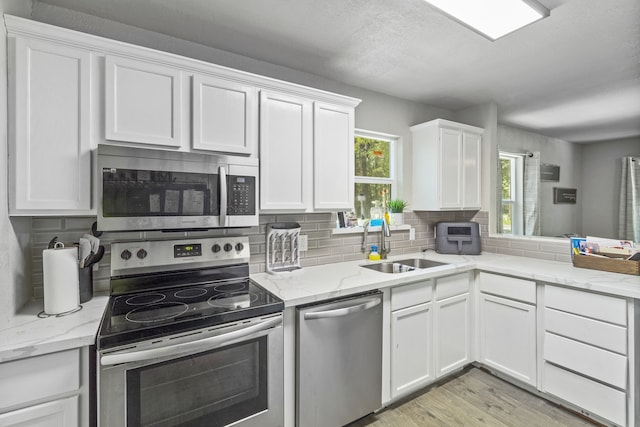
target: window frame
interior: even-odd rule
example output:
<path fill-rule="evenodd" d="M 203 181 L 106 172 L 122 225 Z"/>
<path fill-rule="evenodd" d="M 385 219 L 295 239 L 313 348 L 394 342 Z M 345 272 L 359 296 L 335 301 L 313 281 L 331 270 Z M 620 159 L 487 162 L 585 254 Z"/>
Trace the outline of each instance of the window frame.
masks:
<path fill-rule="evenodd" d="M 383 184 L 391 186 L 391 193 L 390 198 L 394 199 L 399 197 L 398 194 L 398 183 L 397 172 L 398 168 L 396 163 L 398 156 L 397 152 L 399 145 L 400 137 L 395 135 L 355 128 L 354 133 L 354 143 L 356 137 L 360 137 L 374 139 L 388 142 L 390 143 L 389 150 L 390 163 L 389 168 L 389 178 L 379 177 L 371 177 L 355 175 L 355 167 L 354 170 L 354 186 L 359 183 L 364 184 Z M 357 197 L 354 197 L 354 203 L 357 203 Z M 354 163 L 355 161 L 355 152 L 354 154 Z"/>
<path fill-rule="evenodd" d="M 512 214 L 511 235 L 523 235 L 524 229 L 524 215 L 523 211 L 524 193 L 523 187 L 524 175 L 524 159 L 523 155 L 499 151 L 499 161 L 506 160 L 510 161 L 511 191 L 510 198 L 506 199 L 502 198 L 502 190 L 500 193 L 502 207 L 509 204 L 512 208 Z M 503 215 L 500 211 L 498 215 Z"/>

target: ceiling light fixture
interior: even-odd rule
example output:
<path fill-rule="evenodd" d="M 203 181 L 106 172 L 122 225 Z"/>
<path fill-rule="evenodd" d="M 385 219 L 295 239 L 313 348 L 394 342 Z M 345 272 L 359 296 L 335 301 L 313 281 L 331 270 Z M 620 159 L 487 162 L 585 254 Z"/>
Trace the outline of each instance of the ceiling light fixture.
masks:
<path fill-rule="evenodd" d="M 534 0 L 487 0 L 483 1 L 475 0 L 425 0 L 430 4 L 456 20 L 491 40 L 495 40 L 503 36 L 550 15 L 550 11 Z"/>

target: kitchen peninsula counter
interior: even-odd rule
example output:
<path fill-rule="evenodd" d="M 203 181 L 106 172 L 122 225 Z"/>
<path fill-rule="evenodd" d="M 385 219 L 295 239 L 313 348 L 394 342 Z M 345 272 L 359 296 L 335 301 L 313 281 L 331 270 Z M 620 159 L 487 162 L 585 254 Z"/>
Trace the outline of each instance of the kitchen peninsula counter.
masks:
<path fill-rule="evenodd" d="M 388 260 L 378 261 L 362 260 L 307 267 L 291 273 L 278 274 L 260 273 L 250 277 L 283 300 L 286 307 L 290 307 L 367 291 L 375 289 L 380 289 L 477 269 L 481 271 L 507 275 L 584 290 L 628 298 L 640 299 L 640 276 L 621 274 L 573 267 L 570 263 L 491 253 L 471 256 L 438 254 L 432 250 L 425 253 L 417 253 L 391 256 Z M 422 258 L 447 263 L 446 265 L 403 273 L 384 273 L 360 267 L 369 263 L 391 262 L 410 258 Z"/>

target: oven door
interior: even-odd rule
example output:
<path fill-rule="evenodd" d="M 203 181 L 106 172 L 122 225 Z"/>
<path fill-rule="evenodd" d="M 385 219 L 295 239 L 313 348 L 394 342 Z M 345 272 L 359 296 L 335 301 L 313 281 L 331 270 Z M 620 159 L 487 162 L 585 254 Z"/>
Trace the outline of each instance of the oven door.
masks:
<path fill-rule="evenodd" d="M 230 425 L 246 427 L 283 426 L 283 348 L 282 315 L 278 314 L 194 332 L 181 336 L 177 335 L 121 349 L 100 351 L 97 356 L 100 366 L 98 382 L 98 401 L 99 427 L 171 426 L 225 426 Z"/>

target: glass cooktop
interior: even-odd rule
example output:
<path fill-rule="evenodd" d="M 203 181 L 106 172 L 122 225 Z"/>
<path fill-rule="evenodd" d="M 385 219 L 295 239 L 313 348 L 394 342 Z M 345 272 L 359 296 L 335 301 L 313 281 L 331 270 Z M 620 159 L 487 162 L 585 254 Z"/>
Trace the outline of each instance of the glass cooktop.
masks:
<path fill-rule="evenodd" d="M 200 283 L 155 290 L 117 295 L 111 297 L 103 318 L 98 337 L 98 347 L 103 348 L 117 346 L 148 339 L 236 321 L 278 312 L 284 310 L 284 303 L 279 299 L 251 280 L 246 278 L 204 283 Z"/>

